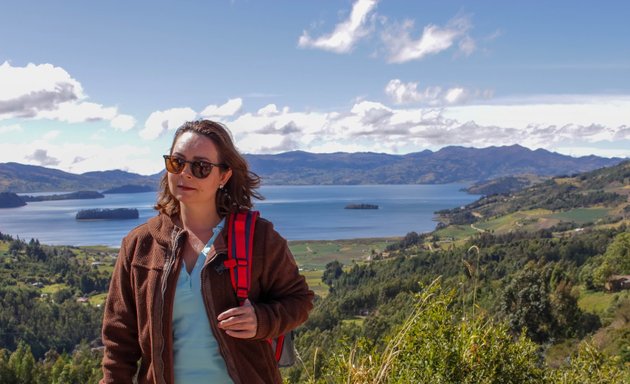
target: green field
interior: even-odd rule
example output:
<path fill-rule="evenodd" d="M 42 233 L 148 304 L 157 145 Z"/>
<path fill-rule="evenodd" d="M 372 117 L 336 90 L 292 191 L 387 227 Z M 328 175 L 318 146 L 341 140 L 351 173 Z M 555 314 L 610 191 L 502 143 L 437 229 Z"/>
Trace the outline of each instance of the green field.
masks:
<path fill-rule="evenodd" d="M 516 230 L 537 230 L 546 226 L 545 221 L 550 214 L 550 210 L 538 209 L 532 209 L 534 210 L 520 211 L 475 224 L 476 227 L 482 229 L 495 232 L 496 233 L 505 233 Z"/>
<path fill-rule="evenodd" d="M 95 306 L 99 306 L 103 304 L 106 298 L 107 294 L 106 293 L 102 293 L 100 294 L 94 295 L 89 297 L 89 301 L 91 305 Z"/>
<path fill-rule="evenodd" d="M 433 233 L 442 240 L 447 239 L 451 239 L 455 241 L 464 239 L 479 233 L 478 231 L 474 229 L 469 226 L 461 225 L 451 225 L 447 227 L 436 231 Z"/>
<path fill-rule="evenodd" d="M 346 265 L 356 262 L 366 261 L 373 252 L 377 253 L 383 251 L 387 245 L 400 240 L 396 238 L 377 238 L 375 239 L 370 238 L 366 239 L 359 239 L 328 241 L 295 241 L 289 242 L 289 247 L 295 258 L 298 265 L 304 270 L 323 270 L 326 264 L 332 261 L 337 260 Z"/>
<path fill-rule="evenodd" d="M 615 302 L 623 298 L 627 299 L 630 298 L 630 292 L 627 291 L 611 293 L 596 291 L 590 291 L 582 290 L 578 299 L 578 305 L 583 311 L 601 315 L 605 313 L 611 306 Z"/>
<path fill-rule="evenodd" d="M 322 270 L 311 270 L 307 271 L 300 271 L 305 277 L 308 285 L 311 290 L 313 290 L 316 295 L 323 297 L 327 296 L 328 292 L 328 286 L 322 282 L 321 278 L 322 276 Z"/>
<path fill-rule="evenodd" d="M 54 293 L 62 289 L 65 289 L 69 287 L 65 284 L 49 284 L 51 285 L 46 285 L 41 289 L 41 293 L 44 293 L 49 295 Z"/>
<path fill-rule="evenodd" d="M 574 222 L 578 224 L 584 224 L 590 222 L 594 223 L 598 220 L 604 218 L 609 215 L 609 210 L 605 208 L 577 208 L 564 212 L 560 212 L 547 216 L 551 218 L 556 218 L 565 221 L 569 221 Z"/>
<path fill-rule="evenodd" d="M 598 220 L 609 216 L 609 210 L 605 208 L 577 208 L 564 212 L 552 213 L 551 211 L 543 209 L 537 209 L 525 211 L 520 211 L 487 220 L 474 223 L 475 227 L 481 230 L 489 231 L 498 234 L 519 230 L 534 231 L 550 227 L 557 224 L 561 221 L 573 222 L 579 225 L 591 222 L 595 223 Z M 446 228 L 435 232 L 440 238 L 449 237 L 458 240 L 473 235 L 478 232 L 473 228 L 468 228 L 464 226 L 450 226 Z"/>

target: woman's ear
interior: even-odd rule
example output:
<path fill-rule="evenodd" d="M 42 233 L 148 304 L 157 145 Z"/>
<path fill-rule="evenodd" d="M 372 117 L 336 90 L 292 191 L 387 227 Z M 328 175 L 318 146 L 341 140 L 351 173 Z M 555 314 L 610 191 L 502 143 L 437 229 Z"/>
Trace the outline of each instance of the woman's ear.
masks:
<path fill-rule="evenodd" d="M 226 171 L 221 174 L 221 183 L 222 185 L 226 185 L 230 178 L 232 174 L 232 169 L 230 168 L 229 167 Z"/>

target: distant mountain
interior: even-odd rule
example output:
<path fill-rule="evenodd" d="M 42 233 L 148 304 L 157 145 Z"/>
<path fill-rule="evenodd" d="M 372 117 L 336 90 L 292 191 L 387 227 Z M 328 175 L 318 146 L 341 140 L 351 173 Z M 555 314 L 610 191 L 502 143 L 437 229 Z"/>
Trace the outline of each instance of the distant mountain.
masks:
<path fill-rule="evenodd" d="M 9 163 L 0 163 L 0 191 L 7 191 L 19 193 L 76 191 L 81 190 L 103 190 L 129 184 L 153 186 L 153 189 L 157 189 L 160 174 L 145 176 L 118 170 L 107 171 L 89 172 L 82 174 L 75 174 L 48 168 L 11 162 Z"/>
<path fill-rule="evenodd" d="M 584 172 L 619 163 L 622 159 L 591 156 L 576 158 L 555 153 L 540 149 L 533 151 L 518 145 L 504 147 L 470 148 L 450 146 L 434 152 L 428 150 L 404 155 L 395 155 L 379 153 L 340 153 L 319 154 L 297 151 L 271 155 L 245 155 L 252 170 L 261 176 L 265 185 L 337 185 L 360 184 L 434 184 L 458 182 L 466 183 L 481 182 L 500 177 L 523 175 L 552 176 Z M 118 170 L 90 172 L 79 175 L 42 167 L 12 163 L 0 163 L 0 191 L 24 192 L 53 191 L 101 190 L 128 185 L 142 185 L 157 189 L 161 173 L 145 176 Z"/>
<path fill-rule="evenodd" d="M 259 174 L 267 184 L 397 184 L 432 184 L 458 182 L 478 182 L 506 176 L 527 175 L 549 176 L 578 173 L 616 164 L 623 160 L 619 158 L 610 159 L 593 156 L 576 158 L 540 149 L 533 151 L 518 145 L 513 146 L 484 148 L 446 147 L 436 152 L 426 151 L 404 155 L 395 155 L 375 153 L 342 153 L 316 154 L 299 151 L 289 152 L 276 155 L 248 155 L 247 158 L 253 170 Z"/>

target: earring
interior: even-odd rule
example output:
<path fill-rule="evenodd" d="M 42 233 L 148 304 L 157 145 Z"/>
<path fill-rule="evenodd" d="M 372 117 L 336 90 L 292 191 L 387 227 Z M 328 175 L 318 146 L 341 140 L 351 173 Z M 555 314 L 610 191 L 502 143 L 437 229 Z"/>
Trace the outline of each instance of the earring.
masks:
<path fill-rule="evenodd" d="M 220 184 L 219 186 L 219 190 L 223 190 L 224 187 L 223 184 Z"/>

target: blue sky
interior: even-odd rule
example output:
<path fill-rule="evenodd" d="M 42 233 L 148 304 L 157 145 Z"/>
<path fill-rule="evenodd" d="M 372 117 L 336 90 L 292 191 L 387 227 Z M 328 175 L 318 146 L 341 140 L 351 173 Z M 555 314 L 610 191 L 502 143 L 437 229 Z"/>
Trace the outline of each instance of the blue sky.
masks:
<path fill-rule="evenodd" d="M 479 147 L 519 144 L 533 149 L 542 148 L 570 155 L 630 156 L 630 5 L 624 1 L 585 2 L 567 1 L 415 1 L 393 0 L 313 1 L 132 1 L 9 2 L 2 5 L 0 24 L 0 162 L 16 161 L 78 173 L 117 168 L 150 175 L 162 169 L 161 154 L 167 153 L 174 130 L 185 121 L 207 117 L 227 124 L 242 152 L 250 153 L 277 153 L 289 150 L 406 153 L 457 145 Z"/>

